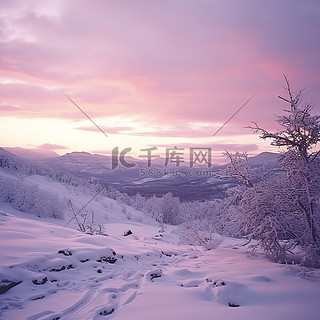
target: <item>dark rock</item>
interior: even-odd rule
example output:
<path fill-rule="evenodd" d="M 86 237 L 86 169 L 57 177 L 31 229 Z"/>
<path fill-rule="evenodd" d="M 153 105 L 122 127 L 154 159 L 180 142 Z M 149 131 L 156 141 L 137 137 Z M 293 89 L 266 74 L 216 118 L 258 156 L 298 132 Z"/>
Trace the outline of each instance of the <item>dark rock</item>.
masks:
<path fill-rule="evenodd" d="M 169 253 L 166 253 L 162 251 L 161 252 L 162 254 L 168 257 L 169 257 L 173 256 Z"/>
<path fill-rule="evenodd" d="M 72 256 L 72 252 L 71 251 L 67 249 L 62 249 L 64 250 L 59 250 L 58 253 L 61 254 L 65 255 L 66 256 Z"/>
<path fill-rule="evenodd" d="M 117 261 L 117 258 L 113 257 L 109 257 L 103 256 L 101 257 L 99 257 L 101 258 L 96 260 L 97 262 L 101 262 L 103 261 L 108 263 L 113 264 Z"/>
<path fill-rule="evenodd" d="M 48 270 L 51 272 L 56 271 L 54 272 L 59 272 L 64 270 L 67 269 L 72 269 L 74 268 L 72 264 L 65 266 L 61 266 L 61 268 L 55 268 Z"/>
<path fill-rule="evenodd" d="M 103 316 L 106 316 L 112 314 L 114 312 L 114 308 L 113 307 L 108 310 L 107 309 L 100 312 L 99 314 Z"/>
<path fill-rule="evenodd" d="M 151 273 L 150 275 L 150 279 L 153 280 L 155 278 L 160 278 L 161 276 L 161 274 L 159 273 Z"/>
<path fill-rule="evenodd" d="M 31 281 L 36 285 L 42 285 L 46 283 L 48 279 L 49 278 L 45 277 L 41 280 L 37 280 L 37 279 Z"/>
<path fill-rule="evenodd" d="M 6 279 L 7 280 L 2 280 L 0 283 L 0 294 L 2 294 L 6 292 L 12 288 L 13 287 L 21 283 L 22 281 L 15 282 L 15 281 L 8 280 Z"/>
<path fill-rule="evenodd" d="M 232 302 L 230 302 L 228 303 L 229 307 L 238 307 L 241 306 L 237 304 Z"/>
<path fill-rule="evenodd" d="M 125 232 L 124 231 L 124 236 L 128 236 L 132 234 L 133 234 L 131 230 L 130 229 L 128 230 Z"/>

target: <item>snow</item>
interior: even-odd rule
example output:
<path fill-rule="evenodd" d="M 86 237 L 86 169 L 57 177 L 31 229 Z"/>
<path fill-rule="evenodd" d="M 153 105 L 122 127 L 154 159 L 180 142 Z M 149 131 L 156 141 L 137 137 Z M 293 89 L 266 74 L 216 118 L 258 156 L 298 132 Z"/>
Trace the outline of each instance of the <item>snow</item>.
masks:
<path fill-rule="evenodd" d="M 118 319 L 211 319 L 318 319 L 320 310 L 320 270 L 308 269 L 303 278 L 298 275 L 294 268 L 273 263 L 258 255 L 254 256 L 247 256 L 239 240 L 225 239 L 218 249 L 206 251 L 198 247 L 179 246 L 174 226 L 162 228 L 154 222 L 152 226 L 141 222 L 125 220 L 108 223 L 104 227 L 108 236 L 84 234 L 72 229 L 53 224 L 44 219 L 33 220 L 0 210 L 1 257 L 0 272 L 0 284 L 9 284 L 5 280 L 20 283 L 0 295 L 0 319 Z M 126 236 L 122 235 L 130 228 L 132 235 Z"/>
<path fill-rule="evenodd" d="M 42 217 L 15 210 L 6 203 L 0 203 L 0 319 L 30 320 L 79 319 L 121 319 L 157 320 L 232 319 L 315 320 L 320 318 L 320 269 L 305 268 L 272 263 L 262 255 L 248 255 L 242 241 L 225 237 L 216 250 L 206 251 L 200 247 L 179 245 L 179 233 L 176 226 L 161 225 L 142 213 L 119 202 L 99 195 L 86 207 L 94 212 L 95 223 L 103 225 L 105 235 L 91 235 L 76 231 L 77 225 L 70 212 L 65 212 L 62 219 Z M 90 192 L 53 181 L 47 177 L 35 175 L 14 176 L 0 169 L 0 177 L 18 180 L 21 185 L 29 186 L 36 185 L 42 190 L 58 195 L 59 199 L 71 199 L 77 211 L 92 199 Z M 133 234 L 124 236 L 129 229 Z"/>

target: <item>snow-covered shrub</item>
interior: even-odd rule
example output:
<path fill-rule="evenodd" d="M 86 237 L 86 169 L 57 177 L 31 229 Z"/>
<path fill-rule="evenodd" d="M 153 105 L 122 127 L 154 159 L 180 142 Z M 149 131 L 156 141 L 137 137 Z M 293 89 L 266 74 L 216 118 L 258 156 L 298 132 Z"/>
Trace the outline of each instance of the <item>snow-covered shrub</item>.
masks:
<path fill-rule="evenodd" d="M 202 227 L 199 225 L 201 221 L 197 220 L 192 223 L 185 223 L 180 226 L 178 231 L 179 235 L 180 243 L 189 245 L 202 246 L 206 250 L 211 250 L 217 248 L 219 244 L 223 241 L 223 237 L 218 234 L 208 230 L 206 231 L 201 231 Z"/>
<path fill-rule="evenodd" d="M 163 222 L 168 224 L 177 225 L 181 223 L 180 206 L 180 201 L 178 197 L 174 197 L 171 193 L 167 193 L 161 198 L 160 207 L 162 214 L 162 218 Z"/>
<path fill-rule="evenodd" d="M 201 202 L 199 201 L 183 203 L 181 205 L 181 211 L 182 223 L 180 228 L 179 226 L 179 234 L 181 244 L 199 245 L 203 246 L 207 250 L 216 248 L 222 241 L 222 237 L 217 234 L 221 228 L 220 205 L 220 200 L 208 201 Z"/>
<path fill-rule="evenodd" d="M 44 190 L 42 190 L 36 185 L 27 185 L 23 184 L 16 179 L 4 177 L 0 177 L 0 202 L 4 202 L 9 204 L 15 209 L 31 214 L 36 215 L 39 217 L 43 217 L 62 218 L 66 207 L 66 203 L 64 200 L 60 200 L 57 194 L 54 194 Z"/>
<path fill-rule="evenodd" d="M 246 236 L 250 239 L 259 239 L 258 243 L 268 256 L 277 261 L 284 261 L 286 253 L 291 250 L 297 244 L 296 237 L 299 230 L 304 230 L 304 223 L 297 209 L 295 192 L 289 185 L 287 179 L 276 177 L 266 181 L 262 181 L 256 184 L 251 188 L 247 188 L 243 193 L 238 208 L 238 221 L 239 231 L 242 236 Z"/>
<path fill-rule="evenodd" d="M 97 225 L 95 221 L 95 215 L 94 210 L 93 210 L 87 207 L 77 208 L 76 208 L 71 200 L 67 200 L 67 206 L 69 210 L 70 210 L 72 215 L 72 219 L 76 219 L 75 220 L 78 226 L 78 230 L 85 233 L 93 235 L 94 234 L 104 235 L 104 227 L 100 224 Z"/>
<path fill-rule="evenodd" d="M 133 202 L 132 203 L 132 207 L 133 207 L 138 210 L 141 211 L 142 211 L 145 205 L 146 199 L 143 197 L 138 193 L 139 194 L 137 194 L 132 198 Z"/>
<path fill-rule="evenodd" d="M 172 193 L 168 193 L 160 197 L 154 196 L 148 199 L 144 198 L 139 193 L 137 196 L 133 197 L 132 206 L 137 209 L 152 217 L 157 221 L 161 223 L 176 225 L 180 224 L 182 220 L 181 215 L 180 205 L 180 201 L 178 197 L 173 197 Z"/>

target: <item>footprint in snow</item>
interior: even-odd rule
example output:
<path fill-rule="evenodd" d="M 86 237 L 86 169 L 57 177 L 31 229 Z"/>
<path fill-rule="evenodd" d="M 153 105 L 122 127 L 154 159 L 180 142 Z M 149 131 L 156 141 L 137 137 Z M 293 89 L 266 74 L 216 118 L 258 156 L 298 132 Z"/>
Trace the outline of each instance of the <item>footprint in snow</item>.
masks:
<path fill-rule="evenodd" d="M 272 279 L 268 278 L 270 277 L 262 276 L 256 276 L 252 278 L 253 281 L 260 282 L 272 282 Z"/>
<path fill-rule="evenodd" d="M 192 288 L 197 287 L 202 283 L 204 282 L 201 280 L 192 280 L 181 284 L 181 287 Z"/>

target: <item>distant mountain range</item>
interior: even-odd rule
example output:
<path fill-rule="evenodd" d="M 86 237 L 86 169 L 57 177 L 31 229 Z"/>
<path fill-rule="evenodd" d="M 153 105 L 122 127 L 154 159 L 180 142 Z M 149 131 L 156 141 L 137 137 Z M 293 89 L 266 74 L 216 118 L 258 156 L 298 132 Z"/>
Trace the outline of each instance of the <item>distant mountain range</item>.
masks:
<path fill-rule="evenodd" d="M 24 159 L 32 159 L 32 162 L 42 167 L 47 167 L 59 172 L 67 172 L 75 176 L 83 178 L 92 178 L 98 180 L 101 184 L 115 187 L 120 191 L 131 195 L 139 193 L 143 196 L 161 195 L 170 192 L 179 197 L 182 201 L 211 199 L 224 197 L 225 191 L 229 188 L 238 184 L 238 181 L 233 181 L 220 179 L 217 175 L 218 171 L 225 167 L 225 165 L 217 165 L 210 168 L 204 165 L 191 168 L 186 165 L 177 168 L 171 164 L 165 168 L 162 161 L 158 159 L 152 162 L 152 166 L 148 168 L 145 160 L 126 157 L 127 162 L 135 162 L 136 166 L 132 168 L 126 168 L 120 165 L 116 169 L 112 170 L 112 157 L 84 152 L 73 152 L 60 156 L 54 153 L 38 153 L 32 150 L 28 150 L 19 148 L 4 148 L 8 151 L 14 153 Z M 272 167 L 276 166 L 277 158 L 278 155 L 274 153 L 264 152 L 250 159 L 252 166 L 259 169 L 266 165 Z"/>
<path fill-rule="evenodd" d="M 18 147 L 6 147 L 2 148 L 22 158 L 32 160 L 37 160 L 45 158 L 54 157 L 59 157 L 59 155 L 55 152 L 51 150 L 31 149 L 26 149 Z"/>

